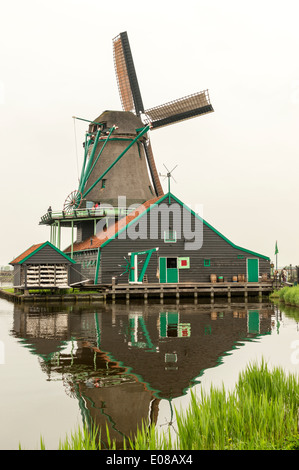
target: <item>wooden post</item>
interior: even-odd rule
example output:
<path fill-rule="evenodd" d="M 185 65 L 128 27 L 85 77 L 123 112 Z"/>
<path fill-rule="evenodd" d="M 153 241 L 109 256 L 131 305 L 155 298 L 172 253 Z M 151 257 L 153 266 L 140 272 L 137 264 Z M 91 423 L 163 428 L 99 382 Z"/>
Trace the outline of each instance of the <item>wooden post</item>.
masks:
<path fill-rule="evenodd" d="M 249 301 L 248 300 L 248 294 L 247 285 L 245 285 L 244 288 L 244 292 L 245 302 Z"/>
<path fill-rule="evenodd" d="M 228 290 L 227 295 L 228 293 L 227 297 L 228 295 L 228 301 L 231 301 L 231 290 L 230 286 L 228 286 Z"/>
<path fill-rule="evenodd" d="M 262 286 L 259 286 L 259 302 L 262 302 Z"/>
<path fill-rule="evenodd" d="M 61 246 L 61 228 L 60 221 L 57 222 L 58 226 L 57 224 L 58 232 L 57 241 L 57 245 L 56 245 L 59 250 L 60 250 Z"/>
<path fill-rule="evenodd" d="M 74 228 L 74 223 L 72 219 L 71 226 L 71 259 L 73 259 L 73 252 L 74 236 L 74 232 L 73 234 Z"/>
<path fill-rule="evenodd" d="M 214 302 L 214 289 L 212 286 L 211 291 L 211 302 Z"/>
<path fill-rule="evenodd" d="M 164 299 L 164 294 L 163 287 L 160 287 L 160 303 L 163 303 Z"/>

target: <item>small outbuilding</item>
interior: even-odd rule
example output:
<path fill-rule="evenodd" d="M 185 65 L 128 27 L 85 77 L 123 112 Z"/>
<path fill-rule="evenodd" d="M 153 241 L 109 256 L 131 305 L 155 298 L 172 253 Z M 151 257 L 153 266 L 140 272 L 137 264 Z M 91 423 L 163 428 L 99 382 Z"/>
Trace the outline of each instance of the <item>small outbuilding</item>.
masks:
<path fill-rule="evenodd" d="M 14 288 L 23 290 L 38 289 L 68 288 L 73 284 L 80 281 L 81 276 L 80 271 L 80 264 L 78 267 L 75 261 L 48 241 L 42 243 L 33 245 L 9 263 L 14 267 Z"/>

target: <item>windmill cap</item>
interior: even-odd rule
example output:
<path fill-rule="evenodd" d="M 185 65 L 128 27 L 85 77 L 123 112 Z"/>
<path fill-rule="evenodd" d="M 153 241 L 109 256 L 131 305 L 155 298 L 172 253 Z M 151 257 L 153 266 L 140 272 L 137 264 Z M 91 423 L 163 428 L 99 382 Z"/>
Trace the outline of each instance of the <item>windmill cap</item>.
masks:
<path fill-rule="evenodd" d="M 144 126 L 144 125 L 140 118 L 135 115 L 134 113 L 125 111 L 119 111 L 105 110 L 100 116 L 96 118 L 93 122 L 100 122 L 104 124 L 109 129 L 114 126 L 117 126 L 112 135 L 122 134 L 136 136 L 136 130 Z"/>

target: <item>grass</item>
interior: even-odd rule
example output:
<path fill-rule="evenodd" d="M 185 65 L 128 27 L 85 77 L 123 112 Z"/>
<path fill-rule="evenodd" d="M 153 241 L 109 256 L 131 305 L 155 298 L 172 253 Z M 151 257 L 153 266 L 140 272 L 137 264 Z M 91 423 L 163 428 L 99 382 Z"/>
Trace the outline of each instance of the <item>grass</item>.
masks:
<path fill-rule="evenodd" d="M 234 449 L 238 450 L 281 449 L 291 447 L 295 439 L 295 447 L 299 448 L 299 440 L 297 432 L 299 400 L 299 383 L 294 376 L 286 377 L 282 370 L 277 368 L 270 373 L 266 364 L 262 363 L 261 367 L 251 366 L 244 372 L 240 374 L 236 388 L 232 393 L 227 393 L 224 388 L 217 390 L 212 387 L 209 394 L 202 392 L 200 397 L 192 396 L 191 403 L 186 414 L 177 415 L 179 437 L 177 443 L 179 449 L 201 449 L 207 450 Z"/>
<path fill-rule="evenodd" d="M 59 295 L 64 295 L 73 294 L 77 295 L 82 294 L 82 295 L 87 294 L 95 294 L 99 293 L 95 290 L 81 290 L 78 288 L 67 288 L 65 289 L 61 289 L 59 293 Z M 28 291 L 31 294 L 50 295 L 52 294 L 51 289 L 32 289 Z M 0 289 L 8 293 L 14 293 L 14 288 L 12 287 L 3 287 Z M 20 293 L 15 293 L 16 295 L 20 295 Z"/>
<path fill-rule="evenodd" d="M 208 393 L 202 391 L 199 396 L 191 391 L 191 399 L 188 409 L 184 411 L 176 411 L 176 418 L 177 430 L 173 437 L 169 432 L 159 432 L 154 424 L 149 428 L 144 422 L 134 438 L 124 442 L 124 449 L 135 450 L 299 450 L 298 418 L 299 402 L 299 385 L 298 376 L 293 374 L 286 375 L 281 368 L 269 369 L 263 360 L 260 366 L 256 364 L 249 365 L 245 371 L 239 374 L 239 378 L 234 391 L 228 392 L 223 388 L 217 389 L 212 386 Z M 93 428 L 91 432 L 85 426 L 59 443 L 59 450 L 101 450 L 101 442 L 97 429 Z M 107 427 L 108 449 L 115 449 L 115 443 L 110 440 Z M 45 448 L 43 439 L 40 444 Z"/>
<path fill-rule="evenodd" d="M 291 287 L 286 286 L 279 290 L 279 300 L 283 302 L 288 305 L 297 306 L 299 307 L 299 286 L 295 286 Z"/>
<path fill-rule="evenodd" d="M 279 299 L 279 293 L 280 291 L 278 290 L 276 290 L 272 292 L 269 296 L 270 299 Z"/>

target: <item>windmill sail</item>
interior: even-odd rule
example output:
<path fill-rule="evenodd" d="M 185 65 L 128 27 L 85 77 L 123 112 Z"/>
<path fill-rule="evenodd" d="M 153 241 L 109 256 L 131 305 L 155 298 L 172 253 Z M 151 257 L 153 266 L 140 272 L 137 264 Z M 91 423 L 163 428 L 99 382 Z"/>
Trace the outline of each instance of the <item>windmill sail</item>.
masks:
<path fill-rule="evenodd" d="M 114 59 L 115 69 L 119 91 L 123 109 L 125 111 L 134 111 L 134 103 L 129 80 L 124 54 L 122 46 L 121 38 L 119 37 L 114 40 Z"/>
<path fill-rule="evenodd" d="M 124 111 L 131 112 L 142 118 L 145 124 L 149 124 L 152 129 L 163 127 L 204 114 L 210 113 L 214 111 L 210 102 L 208 90 L 202 91 L 167 103 L 163 105 L 152 108 L 145 111 L 140 91 L 130 46 L 128 36 L 126 32 L 122 32 L 113 39 L 114 62 L 117 80 L 122 106 Z M 164 195 L 155 163 L 149 138 L 143 145 L 151 178 L 156 196 Z"/>
<path fill-rule="evenodd" d="M 138 116 L 142 113 L 144 113 L 144 108 L 138 82 L 132 55 L 127 33 L 123 32 L 113 39 L 114 61 L 117 80 L 122 106 L 124 111 L 129 111 L 133 112 Z M 159 178 L 150 142 L 148 142 L 143 144 L 152 181 L 156 195 L 159 196 L 164 194 Z"/>
<path fill-rule="evenodd" d="M 145 121 L 146 123 L 150 123 L 153 129 L 166 126 L 171 124 L 189 119 L 202 114 L 206 114 L 214 111 L 210 102 L 208 90 L 206 90 L 167 103 L 150 109 L 145 111 L 146 116 Z"/>
<path fill-rule="evenodd" d="M 152 150 L 151 144 L 149 139 L 143 144 L 144 148 L 147 159 L 154 188 L 155 191 L 157 196 L 161 196 L 165 193 L 164 192 L 161 185 L 158 173 L 156 167 Z"/>
<path fill-rule="evenodd" d="M 113 39 L 114 59 L 115 68 L 119 90 L 124 111 L 134 111 L 138 115 L 144 112 L 144 109 L 140 91 L 136 73 L 132 55 L 128 38 L 127 33 L 123 32 Z"/>

